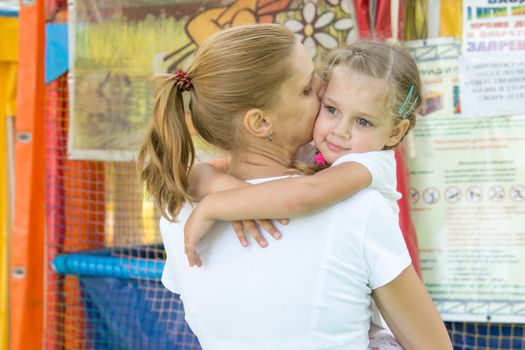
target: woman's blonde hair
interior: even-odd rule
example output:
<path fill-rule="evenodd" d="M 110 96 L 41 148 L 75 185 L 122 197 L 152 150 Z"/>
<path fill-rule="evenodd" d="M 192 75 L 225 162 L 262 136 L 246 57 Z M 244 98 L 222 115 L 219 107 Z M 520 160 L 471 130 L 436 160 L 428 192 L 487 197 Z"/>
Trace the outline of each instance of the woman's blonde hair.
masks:
<path fill-rule="evenodd" d="M 145 183 L 147 192 L 152 195 L 163 216 L 169 220 L 175 220 L 184 202 L 189 200 L 188 185 L 189 172 L 195 159 L 195 150 L 188 125 L 185 119 L 185 112 L 189 113 L 194 128 L 202 138 L 211 144 L 224 150 L 231 151 L 242 147 L 239 131 L 241 116 L 250 109 L 255 108 L 265 109 L 270 108 L 278 101 L 280 88 L 293 72 L 291 57 L 296 41 L 292 32 L 282 26 L 274 24 L 259 24 L 231 28 L 217 33 L 209 38 L 198 48 L 187 70 L 187 74 L 191 80 L 189 111 L 184 110 L 182 91 L 185 83 L 172 74 L 167 74 L 157 78 L 158 83 L 154 98 L 153 118 L 138 155 L 137 166 L 141 179 Z"/>
<path fill-rule="evenodd" d="M 320 59 L 320 74 L 324 80 L 328 81 L 334 68 L 341 65 L 361 74 L 385 81 L 385 90 L 378 93 L 383 93 L 386 98 L 387 105 L 395 124 L 404 119 L 409 120 L 410 124 L 408 129 L 399 142 L 403 139 L 410 129 L 414 127 L 416 122 L 416 115 L 421 105 L 422 99 L 421 82 L 418 68 L 411 54 L 401 46 L 373 40 L 360 40 L 344 48 L 334 50 L 329 52 Z M 384 148 L 386 149 L 393 148 L 397 145 Z"/>

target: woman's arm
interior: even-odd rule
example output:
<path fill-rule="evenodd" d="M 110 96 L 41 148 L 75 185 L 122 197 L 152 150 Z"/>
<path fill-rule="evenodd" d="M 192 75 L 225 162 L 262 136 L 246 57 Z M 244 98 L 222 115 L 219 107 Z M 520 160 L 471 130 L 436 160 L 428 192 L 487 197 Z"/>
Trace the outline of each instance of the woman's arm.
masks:
<path fill-rule="evenodd" d="M 373 291 L 373 296 L 376 303 L 383 316 L 399 342 L 403 346 L 405 350 L 417 349 L 440 350 L 452 349 L 452 345 L 443 322 L 431 299 L 411 264 L 399 276 L 389 283 Z"/>

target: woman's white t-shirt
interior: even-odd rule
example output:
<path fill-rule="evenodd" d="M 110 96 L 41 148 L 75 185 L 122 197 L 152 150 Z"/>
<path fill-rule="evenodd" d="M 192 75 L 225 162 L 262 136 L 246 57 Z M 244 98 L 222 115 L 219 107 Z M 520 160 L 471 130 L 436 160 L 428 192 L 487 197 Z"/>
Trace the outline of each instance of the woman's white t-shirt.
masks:
<path fill-rule="evenodd" d="M 411 263 L 396 216 L 387 200 L 376 190 L 365 189 L 338 204 L 309 216 L 292 219 L 287 226 L 276 225 L 283 235 L 280 241 L 270 241 L 267 248 L 260 248 L 251 240 L 249 248 L 242 247 L 229 223 L 218 223 L 199 245 L 199 253 L 205 265 L 201 268 L 190 268 L 184 253 L 183 234 L 184 223 L 191 212 L 190 204 L 184 206 L 175 224 L 161 218 L 160 226 L 167 257 L 162 279 L 163 284 L 171 291 L 180 295 L 185 307 L 186 319 L 205 350 L 267 350 L 304 349 L 329 350 L 367 349 L 371 310 L 371 291 L 392 281 Z M 250 182 L 255 183 L 273 179 L 258 179 Z"/>

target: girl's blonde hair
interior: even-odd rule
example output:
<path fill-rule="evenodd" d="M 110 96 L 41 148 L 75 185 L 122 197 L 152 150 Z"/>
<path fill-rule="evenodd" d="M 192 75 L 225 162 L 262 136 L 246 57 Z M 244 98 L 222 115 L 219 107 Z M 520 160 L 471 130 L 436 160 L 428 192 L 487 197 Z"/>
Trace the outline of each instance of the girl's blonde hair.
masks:
<path fill-rule="evenodd" d="M 334 68 L 341 65 L 361 74 L 385 81 L 385 90 L 378 93 L 383 93 L 386 98 L 387 105 L 395 124 L 404 119 L 409 120 L 410 124 L 405 134 L 400 141 L 405 137 L 409 130 L 415 126 L 417 113 L 421 105 L 422 99 L 421 82 L 418 68 L 411 54 L 405 49 L 398 45 L 372 40 L 360 40 L 344 48 L 333 50 L 320 59 L 320 74 L 327 82 Z M 398 145 L 384 148 L 387 149 L 393 148 Z"/>
<path fill-rule="evenodd" d="M 175 220 L 184 202 L 189 199 L 189 173 L 195 158 L 195 150 L 188 125 L 185 118 L 185 111 L 191 116 L 191 123 L 202 138 L 213 145 L 227 151 L 232 151 L 243 147 L 239 131 L 241 116 L 250 109 L 255 108 L 265 109 L 270 108 L 278 101 L 280 88 L 293 72 L 291 58 L 296 41 L 292 32 L 282 26 L 274 24 L 259 24 L 231 28 L 217 33 L 209 38 L 199 47 L 190 63 L 187 73 L 191 81 L 189 111 L 184 110 L 182 95 L 184 82 L 171 73 L 158 77 L 158 85 L 154 97 L 153 118 L 138 155 L 137 166 L 141 179 L 146 185 L 147 192 L 152 195 L 163 216 L 169 220 Z"/>

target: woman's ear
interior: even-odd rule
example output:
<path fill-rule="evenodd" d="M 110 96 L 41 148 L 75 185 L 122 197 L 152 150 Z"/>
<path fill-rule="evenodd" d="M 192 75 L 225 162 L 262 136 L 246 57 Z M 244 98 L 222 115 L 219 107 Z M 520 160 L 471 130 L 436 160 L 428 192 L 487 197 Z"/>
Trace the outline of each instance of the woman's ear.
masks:
<path fill-rule="evenodd" d="M 387 146 L 391 147 L 397 145 L 406 133 L 409 128 L 410 124 L 410 120 L 404 119 L 399 122 L 393 129 L 386 145 Z"/>
<path fill-rule="evenodd" d="M 259 137 L 268 137 L 271 131 L 272 127 L 271 121 L 266 118 L 264 112 L 260 109 L 251 109 L 246 112 L 242 120 L 243 126 L 248 133 L 254 136 Z"/>

